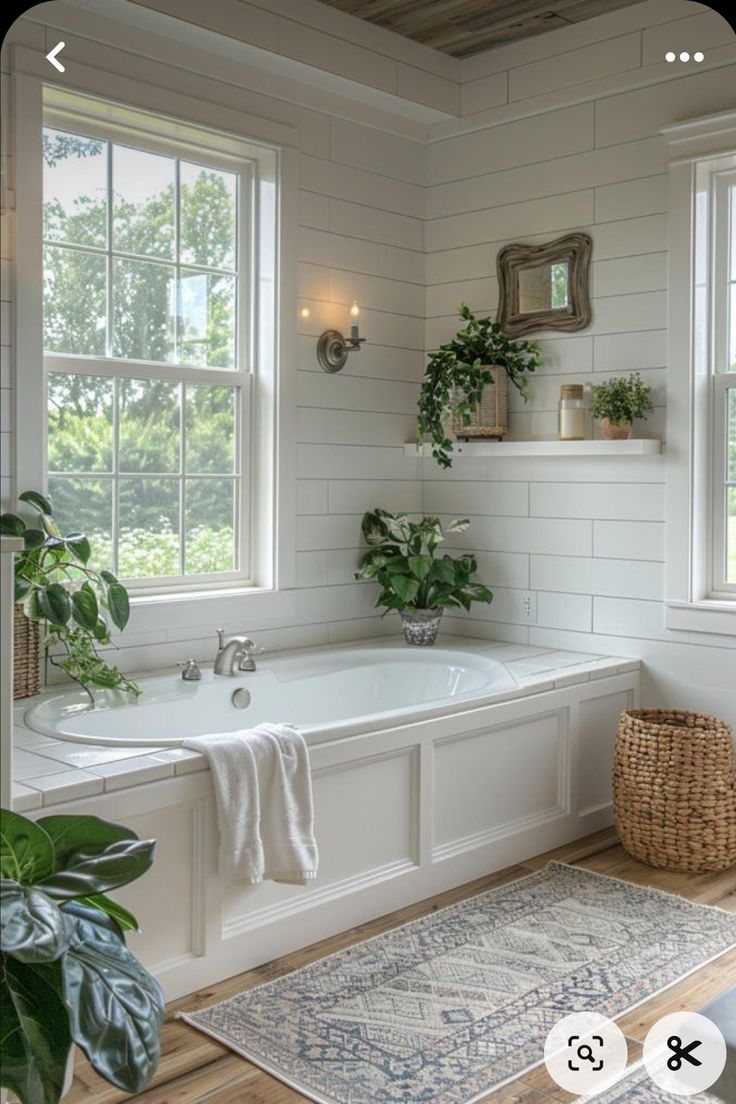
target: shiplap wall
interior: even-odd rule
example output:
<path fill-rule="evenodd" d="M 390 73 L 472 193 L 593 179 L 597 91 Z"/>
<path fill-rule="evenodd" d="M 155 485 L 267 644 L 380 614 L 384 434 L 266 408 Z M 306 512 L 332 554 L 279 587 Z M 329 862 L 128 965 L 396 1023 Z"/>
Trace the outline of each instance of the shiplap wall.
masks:
<path fill-rule="evenodd" d="M 594 382 L 638 368 L 654 392 L 655 412 L 636 434 L 664 437 L 667 388 L 667 153 L 658 128 L 677 120 L 733 108 L 736 95 L 732 65 L 708 73 L 678 62 L 678 75 L 663 59 L 666 50 L 733 48 L 734 32 L 719 15 L 709 10 L 636 33 L 615 34 L 637 8 L 606 16 L 608 35 L 604 42 L 574 47 L 584 25 L 473 60 L 487 71 L 465 85 L 465 102 L 479 123 L 467 133 L 432 142 L 429 154 L 425 246 L 427 253 L 427 349 L 452 336 L 460 299 L 482 313 L 497 308 L 496 251 L 513 239 L 537 244 L 576 229 L 592 235 L 592 326 L 575 336 L 540 332 L 545 367 L 532 383 L 528 407 L 512 389 L 512 436 L 554 437 L 560 384 Z M 473 525 L 456 543 L 477 551 L 484 580 L 496 590 L 493 604 L 449 621 L 455 630 L 537 645 L 634 656 L 644 659 L 643 699 L 648 705 L 663 702 L 718 712 L 736 723 L 736 655 L 732 639 L 664 629 L 666 454 L 656 458 L 622 459 L 458 460 L 446 475 L 430 460 L 423 460 L 423 510 L 447 516 L 467 513 Z M 647 87 L 612 95 L 616 72 L 624 82 L 639 65 L 663 77 Z M 606 76 L 605 94 L 585 99 L 589 81 Z M 532 619 L 524 619 L 521 597 L 532 590 Z M 505 78 L 504 108 L 497 107 L 499 73 Z M 559 107 L 549 111 L 551 96 L 559 96 Z"/>
<path fill-rule="evenodd" d="M 354 583 L 352 573 L 359 560 L 361 511 L 380 502 L 393 509 L 420 510 L 421 504 L 418 464 L 403 456 L 403 442 L 413 435 L 417 383 L 423 371 L 424 321 L 424 260 L 422 238 L 426 168 L 426 144 L 263 95 L 212 75 L 195 81 L 185 68 L 155 63 L 121 49 L 65 33 L 64 61 L 71 76 L 76 62 L 105 67 L 108 73 L 134 74 L 158 87 L 201 96 L 214 103 L 296 127 L 300 134 L 299 238 L 294 259 L 299 268 L 298 363 L 292 366 L 298 378 L 297 461 L 297 592 L 287 614 L 251 616 L 246 624 L 234 613 L 224 627 L 229 631 L 250 631 L 260 644 L 272 648 L 329 643 L 384 631 L 372 588 Z M 213 658 L 214 624 L 198 624 L 196 612 L 183 616 L 177 629 L 136 631 L 133 623 L 117 641 L 119 665 L 129 670 L 171 664 L 191 654 L 204 661 Z M 337 376 L 323 373 L 316 360 L 316 335 L 329 326 L 348 332 L 350 304 L 357 297 L 362 307 L 361 327 L 370 341 Z M 3 509 L 11 505 L 16 490 L 10 466 L 12 391 L 15 370 L 38 370 L 36 366 L 14 366 L 11 348 L 3 347 Z M 59 39 L 59 30 L 23 19 L 16 23 L 3 51 L 4 82 L 7 77 L 12 40 L 45 52 Z M 2 256 L 11 255 L 13 210 L 5 215 Z M 13 309 L 3 261 L 3 313 Z M 13 153 L 10 119 L 3 120 L 8 152 Z M 3 317 L 3 341 L 9 341 L 11 331 Z M 10 97 L 3 94 L 3 110 L 10 111 Z M 7 163 L 9 181 L 13 177 L 12 156 Z M 145 50 L 156 52 L 148 40 Z"/>

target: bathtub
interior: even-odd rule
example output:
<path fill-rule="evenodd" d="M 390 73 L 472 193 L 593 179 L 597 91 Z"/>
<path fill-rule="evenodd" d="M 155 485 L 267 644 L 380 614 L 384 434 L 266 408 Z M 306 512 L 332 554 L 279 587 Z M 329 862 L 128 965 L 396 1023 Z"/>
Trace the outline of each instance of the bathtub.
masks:
<path fill-rule="evenodd" d="M 80 694 L 56 693 L 25 708 L 29 751 L 19 759 L 47 763 L 25 782 L 44 802 L 28 816 L 86 814 L 126 825 L 143 838 L 157 839 L 153 871 L 114 895 L 139 918 L 141 933 L 128 933 L 130 947 L 161 982 L 171 1000 L 392 911 L 515 864 L 612 824 L 611 762 L 619 711 L 638 704 L 639 664 L 610 657 L 576 656 L 470 640 L 424 649 L 402 647 L 392 640 L 261 657 L 257 672 L 217 677 L 205 668 L 201 682 L 187 683 L 173 673 L 141 679 L 142 695 L 135 705 L 100 693 L 93 709 Z M 218 872 L 219 833 L 212 782 L 205 758 L 179 745 L 188 734 L 242 729 L 264 720 L 295 722 L 308 740 L 320 861 L 318 877 L 303 888 L 269 883 L 253 886 L 225 881 Z M 235 690 L 250 692 L 248 708 L 236 709 L 230 701 Z M 66 773 L 48 777 L 56 766 Z"/>
<path fill-rule="evenodd" d="M 504 664 L 488 656 L 455 650 L 434 649 L 425 652 L 391 647 L 378 650 L 374 648 L 335 649 L 277 658 L 259 664 L 258 672 L 219 677 L 205 669 L 200 682 L 187 682 L 173 675 L 142 679 L 142 695 L 133 703 L 128 695 L 98 692 L 94 707 L 78 692 L 62 693 L 34 706 L 25 715 L 26 726 L 38 732 L 72 742 L 139 747 L 177 747 L 189 736 L 246 729 L 262 722 L 288 722 L 297 725 L 309 744 L 362 732 L 374 731 L 405 719 L 419 720 L 443 715 L 471 702 L 481 705 L 519 688 L 517 680 Z M 232 701 L 235 690 L 248 689 L 250 702 L 240 709 Z"/>

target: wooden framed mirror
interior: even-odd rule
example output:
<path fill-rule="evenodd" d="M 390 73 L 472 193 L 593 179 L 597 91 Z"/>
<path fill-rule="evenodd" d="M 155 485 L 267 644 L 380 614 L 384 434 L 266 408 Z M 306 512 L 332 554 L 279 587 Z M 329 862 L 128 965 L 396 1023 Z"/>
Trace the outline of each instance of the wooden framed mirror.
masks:
<path fill-rule="evenodd" d="M 585 328 L 591 323 L 591 310 L 588 286 L 592 239 L 585 233 L 572 233 L 540 246 L 517 243 L 504 246 L 497 255 L 497 272 L 499 284 L 499 306 L 497 319 L 506 335 L 517 336 L 536 329 L 553 329 L 570 332 Z"/>

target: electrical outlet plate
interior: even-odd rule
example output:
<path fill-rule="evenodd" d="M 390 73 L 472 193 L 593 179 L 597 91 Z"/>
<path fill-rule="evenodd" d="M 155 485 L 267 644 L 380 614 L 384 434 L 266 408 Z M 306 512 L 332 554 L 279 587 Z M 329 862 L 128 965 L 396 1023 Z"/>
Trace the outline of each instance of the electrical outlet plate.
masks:
<path fill-rule="evenodd" d="M 536 592 L 528 591 L 520 593 L 519 597 L 520 605 L 520 621 L 527 623 L 536 623 L 537 617 L 537 603 Z"/>

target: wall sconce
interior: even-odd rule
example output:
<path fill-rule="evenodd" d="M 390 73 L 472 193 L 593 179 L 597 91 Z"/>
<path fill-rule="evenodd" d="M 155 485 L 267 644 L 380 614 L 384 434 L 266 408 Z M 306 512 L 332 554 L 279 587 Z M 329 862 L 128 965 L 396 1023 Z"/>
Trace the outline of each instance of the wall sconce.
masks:
<path fill-rule="evenodd" d="M 367 340 L 359 335 L 359 318 L 360 312 L 357 300 L 354 300 L 350 312 L 351 320 L 350 335 L 347 340 L 338 330 L 326 330 L 319 336 L 317 344 L 317 355 L 320 365 L 326 372 L 333 373 L 339 372 L 345 365 L 349 352 L 359 351 L 362 344 Z"/>

